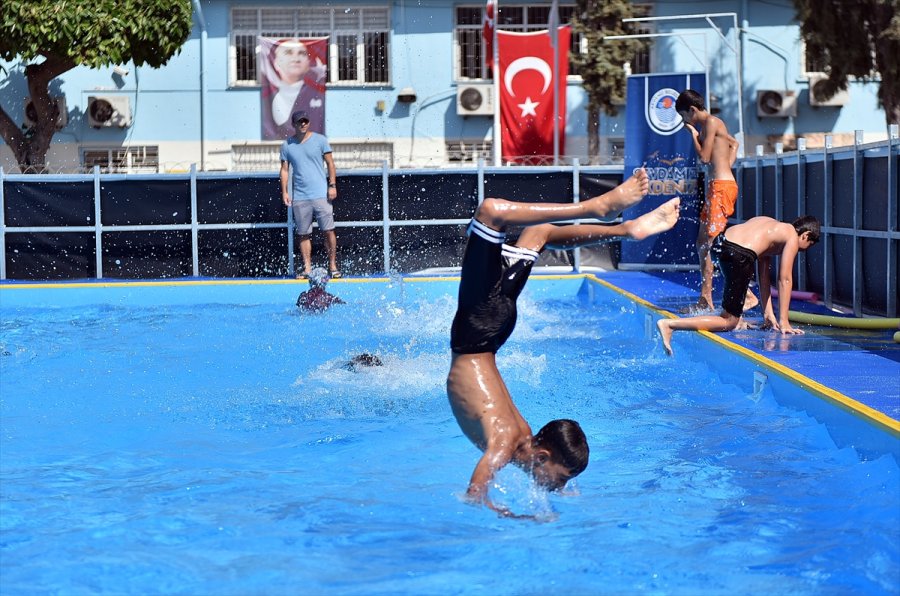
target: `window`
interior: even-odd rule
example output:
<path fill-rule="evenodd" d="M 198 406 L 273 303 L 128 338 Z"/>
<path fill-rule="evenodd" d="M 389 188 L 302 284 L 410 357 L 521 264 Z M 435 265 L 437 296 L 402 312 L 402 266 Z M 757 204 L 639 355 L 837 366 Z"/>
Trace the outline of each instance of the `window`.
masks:
<path fill-rule="evenodd" d="M 492 141 L 466 141 L 446 142 L 447 162 L 457 164 L 477 164 L 478 160 L 482 159 L 488 164 L 492 163 L 493 157 L 493 146 Z"/>
<path fill-rule="evenodd" d="M 281 143 L 271 143 L 269 144 L 245 144 L 232 146 L 232 170 L 240 172 L 276 172 L 280 170 L 280 155 Z"/>
<path fill-rule="evenodd" d="M 635 54 L 630 63 L 631 71 L 632 74 L 646 74 L 651 73 L 650 46 L 648 48 Z M 634 17 L 644 17 L 651 16 L 652 10 L 652 6 L 645 4 L 635 4 L 632 8 Z M 652 22 L 638 22 L 633 24 L 636 34 L 647 34 L 656 32 Z"/>
<path fill-rule="evenodd" d="M 802 42 L 802 59 L 803 57 L 802 69 L 804 73 L 827 73 L 828 60 L 827 53 L 823 50 L 818 50 L 806 42 Z"/>
<path fill-rule="evenodd" d="M 389 143 L 331 143 L 336 170 L 340 173 L 341 169 L 361 169 L 382 168 L 385 159 L 388 163 L 388 167 L 393 168 L 393 145 Z"/>
<path fill-rule="evenodd" d="M 136 147 L 96 148 L 86 148 L 82 150 L 82 166 L 85 172 L 89 173 L 93 171 L 94 166 L 99 166 L 101 173 L 159 173 L 159 151 L 157 146 L 134 146 Z"/>
<path fill-rule="evenodd" d="M 386 159 L 389 167 L 393 167 L 393 145 L 389 143 L 331 143 L 335 165 L 339 175 L 341 170 L 382 168 L 383 163 Z M 281 142 L 276 144 L 245 144 L 232 146 L 232 162 L 234 171 L 249 172 L 278 172 L 281 166 L 280 157 Z"/>
<path fill-rule="evenodd" d="M 484 2 L 477 6 L 460 6 L 456 8 L 456 18 L 454 34 L 457 58 L 456 63 L 456 79 L 491 79 L 491 74 L 486 64 L 486 50 L 482 34 L 484 14 Z M 525 32 L 547 29 L 550 15 L 550 6 L 545 4 L 541 5 L 530 5 L 510 6 L 498 4 L 499 9 L 495 22 L 498 30 Z M 576 9 L 575 5 L 560 5 L 559 10 L 559 24 L 564 25 L 570 23 Z M 579 53 L 581 45 L 581 35 L 573 32 L 570 45 L 570 55 Z M 575 66 L 570 61 L 569 70 L 570 77 L 578 74 Z"/>
<path fill-rule="evenodd" d="M 485 62 L 486 48 L 482 37 L 483 19 L 483 4 L 478 6 L 464 6 L 456 8 L 456 24 L 454 33 L 457 56 L 457 79 L 491 79 L 491 74 Z M 547 5 L 500 6 L 496 22 L 498 29 L 502 30 L 526 32 L 547 29 L 551 7 Z M 632 74 L 650 73 L 650 49 L 638 53 L 630 63 Z M 569 51 L 572 56 L 586 51 L 586 41 L 581 34 L 573 31 Z M 559 5 L 559 21 L 562 25 L 571 23 L 578 8 L 574 5 Z M 650 16 L 653 6 L 646 4 L 634 4 L 633 9 L 634 16 Z M 638 23 L 635 28 L 637 33 L 652 33 L 654 29 L 650 23 Z M 569 61 L 569 76 L 579 76 L 577 65 Z"/>
<path fill-rule="evenodd" d="M 329 53 L 328 76 L 331 84 L 389 84 L 389 66 L 390 15 L 388 7 L 355 7 L 245 8 L 232 8 L 231 55 L 231 81 L 233 85 L 254 86 L 258 84 L 256 61 L 257 37 L 297 37 L 306 38 L 329 37 Z"/>

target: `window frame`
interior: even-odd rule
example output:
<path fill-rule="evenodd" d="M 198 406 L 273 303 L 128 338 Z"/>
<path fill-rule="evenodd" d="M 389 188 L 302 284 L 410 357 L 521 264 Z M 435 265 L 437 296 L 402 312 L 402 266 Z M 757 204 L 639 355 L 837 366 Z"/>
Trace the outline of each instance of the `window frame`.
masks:
<path fill-rule="evenodd" d="M 161 168 L 159 145 L 132 145 L 128 146 L 80 146 L 80 168 L 87 173 L 91 173 L 95 165 L 99 165 L 101 173 L 108 174 L 123 174 L 160 173 Z M 86 165 L 86 158 L 91 154 L 106 153 L 107 158 L 106 167 L 95 162 L 90 165 Z M 141 165 L 135 165 L 134 156 L 142 155 Z M 149 158 L 149 163 L 144 164 Z"/>
<path fill-rule="evenodd" d="M 486 63 L 485 48 L 483 42 L 479 41 L 480 50 L 482 54 L 479 68 L 481 77 L 471 77 L 463 75 L 462 55 L 463 49 L 460 42 L 460 31 L 475 31 L 480 41 L 483 28 L 485 3 L 480 4 L 474 4 L 466 3 L 453 6 L 452 38 L 453 48 L 453 80 L 458 83 L 491 81 L 492 77 Z M 549 23 L 545 20 L 537 21 L 531 19 L 532 10 L 548 11 L 548 19 L 550 6 L 546 4 L 530 4 L 510 5 L 500 6 L 495 21 L 498 30 L 521 32 L 529 32 L 546 29 Z M 476 24 L 459 24 L 460 9 L 467 10 L 480 10 L 481 20 Z M 522 11 L 521 23 L 508 24 L 504 25 L 500 21 L 503 10 L 510 11 Z M 580 52 L 582 36 L 573 31 L 570 44 L 570 54 Z M 571 74 L 575 68 L 570 59 L 568 81 L 581 81 L 581 76 L 577 74 Z M 577 9 L 575 3 L 560 5 L 560 9 L 571 10 L 573 15 Z M 560 25 L 569 24 L 561 16 Z"/>
<path fill-rule="evenodd" d="M 393 34 L 391 5 L 350 5 L 318 7 L 253 6 L 245 3 L 229 6 L 228 61 L 228 87 L 233 88 L 260 88 L 258 68 L 255 63 L 256 52 L 252 52 L 254 65 L 242 67 L 254 71 L 255 79 L 239 78 L 241 67 L 238 62 L 248 59 L 242 53 L 247 53 L 246 46 L 238 42 L 238 37 L 252 37 L 252 45 L 255 50 L 257 37 L 286 37 L 307 38 L 328 37 L 328 87 L 383 87 L 392 85 L 390 61 Z M 340 52 L 338 37 L 356 36 L 356 42 L 350 51 L 355 57 L 356 78 L 341 80 Z M 274 27 L 263 27 L 267 10 L 291 17 L 292 25 L 278 30 Z M 300 29 L 303 15 L 321 17 L 327 12 L 328 30 Z M 382 36 L 382 43 L 374 46 L 383 58 L 378 65 L 369 65 L 367 50 L 371 35 Z M 336 23 L 336 13 L 356 13 L 358 21 L 354 27 L 343 23 Z M 241 22 L 241 27 L 236 27 L 236 22 L 246 20 L 246 14 L 239 20 L 235 14 L 255 12 L 255 25 L 252 29 Z M 384 72 L 384 80 L 365 80 L 374 70 Z M 384 22 L 384 27 L 367 26 L 367 17 Z"/>

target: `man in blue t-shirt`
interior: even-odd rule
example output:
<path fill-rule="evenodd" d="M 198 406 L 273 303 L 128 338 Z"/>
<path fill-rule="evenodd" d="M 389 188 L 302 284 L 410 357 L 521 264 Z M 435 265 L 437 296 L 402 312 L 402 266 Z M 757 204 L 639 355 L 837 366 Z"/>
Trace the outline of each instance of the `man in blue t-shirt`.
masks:
<path fill-rule="evenodd" d="M 326 250 L 329 263 L 329 274 L 332 279 L 341 277 L 336 260 L 336 240 L 332 201 L 336 199 L 336 174 L 331 148 L 326 137 L 309 129 L 310 121 L 305 112 L 295 112 L 290 119 L 297 133 L 283 142 L 280 154 L 281 163 L 280 178 L 283 203 L 293 209 L 295 229 L 300 241 L 303 270 L 297 275 L 297 279 L 308 279 L 311 270 L 312 244 L 311 240 L 313 219 L 317 222 L 320 230 L 324 233 Z M 289 176 L 289 166 L 293 168 L 293 176 Z M 292 183 L 293 197 L 290 192 L 289 179 Z"/>

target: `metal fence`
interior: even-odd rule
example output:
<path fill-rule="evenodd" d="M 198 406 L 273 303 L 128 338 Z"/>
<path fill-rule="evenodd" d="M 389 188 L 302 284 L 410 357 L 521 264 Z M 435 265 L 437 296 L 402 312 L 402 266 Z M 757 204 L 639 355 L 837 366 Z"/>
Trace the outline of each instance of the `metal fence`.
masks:
<path fill-rule="evenodd" d="M 0 279 L 29 280 L 174 278 L 196 276 L 223 277 L 280 277 L 295 273 L 292 212 L 280 202 L 280 184 L 275 173 L 199 173 L 193 168 L 185 174 L 124 175 L 102 174 L 97 167 L 91 175 L 5 175 L 0 170 Z M 827 304 L 850 306 L 855 314 L 898 316 L 898 253 L 900 249 L 900 214 L 898 210 L 898 129 L 894 126 L 887 141 L 862 145 L 860 132 L 855 146 L 807 150 L 801 138 L 798 151 L 763 154 L 762 148 L 735 164 L 740 195 L 733 223 L 761 214 L 789 221 L 804 213 L 817 216 L 824 225 L 821 243 L 798 258 L 796 288 L 818 292 Z M 486 196 L 510 197 L 519 200 L 573 202 L 604 192 L 622 181 L 622 166 L 581 166 L 576 159 L 572 165 L 553 167 L 478 167 L 447 170 L 407 170 L 390 168 L 386 162 L 380 170 L 344 170 L 339 177 L 339 196 L 334 204 L 339 236 L 340 265 L 346 273 L 360 275 L 453 268 L 459 265 L 465 240 L 465 227 L 478 203 Z M 563 265 L 576 271 L 598 262 L 596 252 L 585 250 L 546 254 L 541 263 Z M 319 234 L 315 234 L 315 254 L 322 255 Z"/>
<path fill-rule="evenodd" d="M 835 148 L 827 136 L 824 148 L 807 150 L 805 140 L 798 139 L 798 151 L 783 152 L 778 145 L 774 154 L 764 154 L 761 146 L 756 147 L 756 155 L 744 158 L 737 163 L 736 171 L 740 194 L 735 216 L 740 222 L 755 215 L 768 215 L 787 222 L 803 214 L 815 215 L 824 224 L 821 242 L 798 258 L 798 288 L 818 292 L 827 306 L 841 305 L 851 307 L 855 315 L 870 314 L 896 317 L 898 312 L 898 252 L 900 245 L 900 215 L 898 211 L 898 181 L 900 142 L 897 125 L 891 125 L 887 141 L 863 144 L 861 131 L 855 132 L 856 144 Z"/>
<path fill-rule="evenodd" d="M 185 174 L 129 175 L 103 174 L 96 168 L 92 175 L 0 175 L 0 278 L 20 280 L 181 278 L 193 276 L 226 277 L 281 277 L 295 273 L 292 212 L 281 203 L 280 184 L 276 173 L 200 173 L 193 168 Z M 339 239 L 340 264 L 345 273 L 361 275 L 458 267 L 465 241 L 465 228 L 478 203 L 486 196 L 514 197 L 532 201 L 574 202 L 609 190 L 621 181 L 622 167 L 512 167 L 444 170 L 395 170 L 385 163 L 381 170 L 343 170 L 338 179 L 338 198 L 334 203 Z M 578 271 L 590 250 L 548 255 L 544 264 L 564 264 Z M 324 254 L 317 243 L 313 254 Z M 314 243 L 322 240 L 314 233 Z"/>

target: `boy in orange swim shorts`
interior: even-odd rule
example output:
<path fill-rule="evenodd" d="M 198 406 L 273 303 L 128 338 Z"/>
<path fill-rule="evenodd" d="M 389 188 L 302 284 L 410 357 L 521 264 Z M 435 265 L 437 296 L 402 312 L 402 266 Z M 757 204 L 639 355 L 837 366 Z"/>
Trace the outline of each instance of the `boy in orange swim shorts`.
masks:
<path fill-rule="evenodd" d="M 681 93 L 676 101 L 676 110 L 685 123 L 685 129 L 691 133 L 700 162 L 707 165 L 709 181 L 705 200 L 701 212 L 697 243 L 701 276 L 700 298 L 689 310 L 705 310 L 713 308 L 712 289 L 713 265 L 709 252 L 713 242 L 725 229 L 728 219 L 734 212 L 738 190 L 731 168 L 737 157 L 738 141 L 728 133 L 724 122 L 707 111 L 703 97 L 695 91 L 688 89 Z M 759 301 L 748 291 L 747 308 L 752 308 Z"/>

